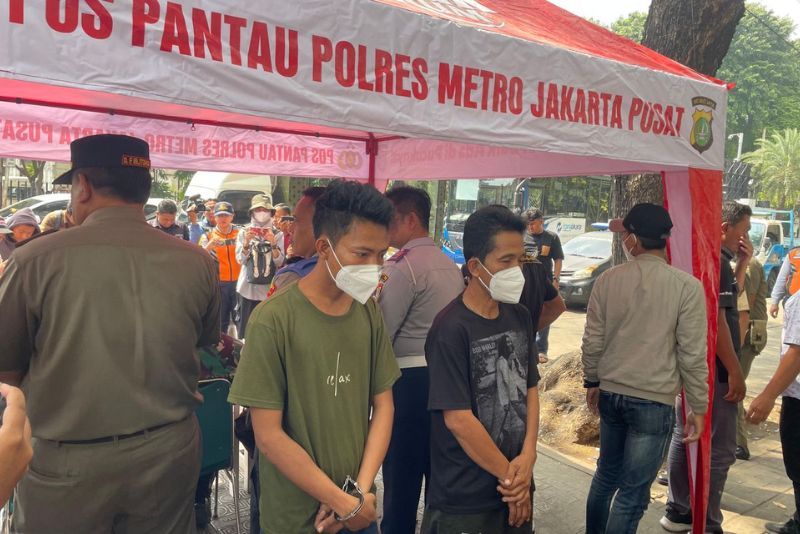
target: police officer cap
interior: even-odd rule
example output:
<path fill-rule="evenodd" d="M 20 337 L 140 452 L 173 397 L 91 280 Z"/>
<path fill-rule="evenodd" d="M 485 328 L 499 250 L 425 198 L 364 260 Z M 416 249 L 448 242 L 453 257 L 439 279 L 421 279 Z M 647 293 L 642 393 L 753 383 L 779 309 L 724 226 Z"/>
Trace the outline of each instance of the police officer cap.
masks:
<path fill-rule="evenodd" d="M 72 181 L 72 175 L 74 171 L 83 168 L 99 167 L 106 168 L 137 168 L 149 171 L 151 165 L 149 153 L 149 144 L 145 141 L 131 136 L 107 134 L 82 137 L 70 143 L 72 168 L 59 177 L 52 183 L 62 185 L 69 185 Z"/>
<path fill-rule="evenodd" d="M 217 202 L 215 206 L 215 210 L 214 211 L 215 215 L 229 215 L 233 216 L 235 213 L 232 203 L 222 201 L 224 202 Z"/>
<path fill-rule="evenodd" d="M 642 203 L 634 206 L 628 213 L 624 219 L 615 219 L 609 222 L 609 229 L 614 232 L 628 232 L 644 238 L 655 239 L 665 239 L 669 237 L 673 224 L 667 210 L 661 206 L 649 203 Z"/>

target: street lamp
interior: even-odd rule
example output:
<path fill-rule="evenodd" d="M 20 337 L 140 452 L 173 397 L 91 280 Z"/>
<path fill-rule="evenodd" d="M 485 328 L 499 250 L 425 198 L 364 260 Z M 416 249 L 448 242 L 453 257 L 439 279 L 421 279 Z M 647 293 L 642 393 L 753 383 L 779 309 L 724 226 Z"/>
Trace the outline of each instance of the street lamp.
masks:
<path fill-rule="evenodd" d="M 743 132 L 739 132 L 741 133 L 736 133 L 728 135 L 728 140 L 729 140 L 735 137 L 738 137 L 738 144 L 737 155 L 735 159 L 737 161 L 741 159 L 742 150 L 743 142 L 743 136 L 744 136 Z"/>

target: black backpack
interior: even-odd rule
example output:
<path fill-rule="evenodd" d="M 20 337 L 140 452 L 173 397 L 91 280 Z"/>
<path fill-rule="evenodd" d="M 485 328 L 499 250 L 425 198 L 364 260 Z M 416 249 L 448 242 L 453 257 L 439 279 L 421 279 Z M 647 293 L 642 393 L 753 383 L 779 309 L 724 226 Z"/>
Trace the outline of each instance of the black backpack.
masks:
<path fill-rule="evenodd" d="M 250 247 L 249 255 L 245 261 L 246 277 L 245 279 L 247 283 L 258 285 L 266 285 L 271 284 L 275 273 L 275 266 L 271 244 L 265 241 L 253 241 Z"/>

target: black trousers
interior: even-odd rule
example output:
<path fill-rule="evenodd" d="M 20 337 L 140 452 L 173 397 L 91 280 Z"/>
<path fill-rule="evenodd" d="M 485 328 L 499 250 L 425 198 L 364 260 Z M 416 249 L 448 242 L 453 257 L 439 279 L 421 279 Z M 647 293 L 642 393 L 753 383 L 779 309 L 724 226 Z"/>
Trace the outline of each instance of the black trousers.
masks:
<path fill-rule="evenodd" d="M 239 310 L 239 316 L 237 326 L 237 330 L 239 339 L 245 339 L 245 332 L 247 323 L 251 314 L 254 309 L 261 301 L 248 299 L 238 294 Z"/>
<path fill-rule="evenodd" d="M 786 472 L 793 484 L 796 505 L 795 520 L 800 521 L 800 399 L 783 396 L 780 420 L 780 435 L 782 446 L 783 458 Z"/>
<path fill-rule="evenodd" d="M 229 326 L 233 319 L 237 300 L 236 282 L 220 282 L 221 304 L 220 308 L 221 316 L 221 332 L 227 335 Z"/>
<path fill-rule="evenodd" d="M 384 534 L 407 534 L 415 532 L 419 501 L 423 477 L 428 481 L 430 474 L 430 417 L 427 408 L 429 380 L 427 367 L 403 369 L 401 378 L 394 384 L 393 391 L 395 409 L 393 431 L 388 451 L 383 464 L 384 496 L 384 514 L 380 531 Z"/>

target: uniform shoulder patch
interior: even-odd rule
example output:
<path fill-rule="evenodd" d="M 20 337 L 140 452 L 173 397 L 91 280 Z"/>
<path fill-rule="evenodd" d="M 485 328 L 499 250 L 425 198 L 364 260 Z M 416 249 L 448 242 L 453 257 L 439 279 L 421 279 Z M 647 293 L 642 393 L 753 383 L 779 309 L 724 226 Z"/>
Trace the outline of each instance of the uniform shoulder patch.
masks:
<path fill-rule="evenodd" d="M 401 249 L 388 259 L 387 261 L 393 262 L 397 262 L 402 259 L 408 254 L 409 250 L 410 249 Z"/>

